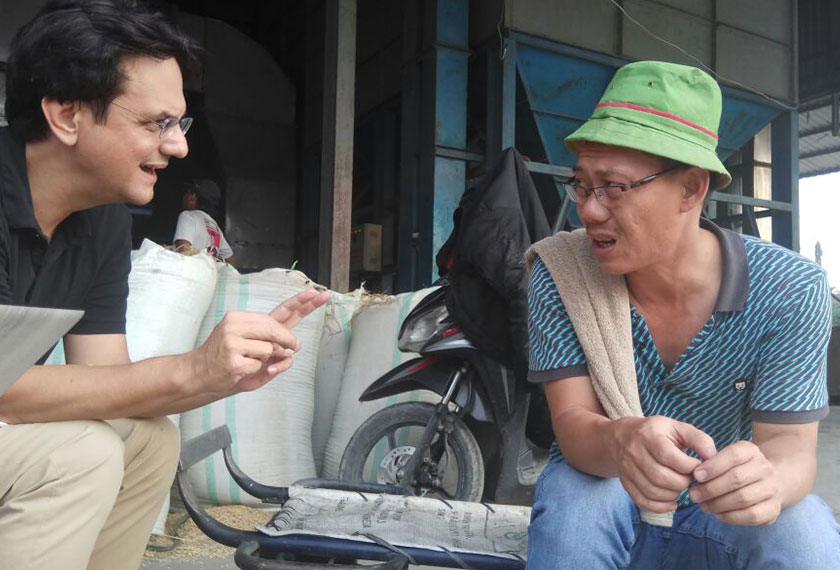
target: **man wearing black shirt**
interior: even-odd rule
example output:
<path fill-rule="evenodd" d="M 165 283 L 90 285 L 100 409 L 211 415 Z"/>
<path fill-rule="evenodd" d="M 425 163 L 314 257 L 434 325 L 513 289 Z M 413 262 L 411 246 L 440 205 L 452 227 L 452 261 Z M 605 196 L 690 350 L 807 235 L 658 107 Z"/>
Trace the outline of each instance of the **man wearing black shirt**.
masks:
<path fill-rule="evenodd" d="M 6 115 L 10 128 L 0 130 L 0 303 L 83 309 L 86 316 L 64 337 L 67 366 L 34 366 L 0 397 L 0 568 L 137 569 L 154 519 L 171 483 L 178 455 L 178 431 L 164 417 L 243 391 L 255 390 L 289 367 L 299 343 L 289 329 L 329 297 L 309 290 L 279 305 L 271 314 L 229 313 L 200 348 L 183 355 L 130 362 L 124 334 L 130 247 L 130 220 L 123 203 L 144 204 L 151 200 L 158 170 L 188 153 L 182 75 L 195 61 L 192 42 L 159 17 L 127 0 L 63 0 L 50 3 L 14 37 L 8 62 Z"/>

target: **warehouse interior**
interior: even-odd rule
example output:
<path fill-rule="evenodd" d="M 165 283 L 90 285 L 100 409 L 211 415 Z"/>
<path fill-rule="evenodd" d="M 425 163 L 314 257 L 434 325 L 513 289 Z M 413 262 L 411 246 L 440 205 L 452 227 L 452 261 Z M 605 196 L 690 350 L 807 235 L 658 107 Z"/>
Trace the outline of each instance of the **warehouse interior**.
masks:
<path fill-rule="evenodd" d="M 184 182 L 195 177 L 215 179 L 223 190 L 224 226 L 245 270 L 294 265 L 322 283 L 333 284 L 329 267 L 341 263 L 346 289 L 363 281 L 374 291 L 399 292 L 418 289 L 436 279 L 433 256 L 452 229 L 452 214 L 464 189 L 475 183 L 504 148 L 515 145 L 528 160 L 548 216 L 556 228 L 573 227 L 578 220 L 555 183 L 573 163 L 561 140 L 588 115 L 615 68 L 630 60 L 660 59 L 701 66 L 716 74 L 725 94 L 719 151 L 736 178 L 730 188 L 714 195 L 708 214 L 720 223 L 798 249 L 797 180 L 839 169 L 837 49 L 829 31 L 840 9 L 828 0 L 775 0 L 756 11 L 756 1 L 610 0 L 582 3 L 571 0 L 385 0 L 209 3 L 183 0 L 155 3 L 204 46 L 200 73 L 186 84 L 189 112 L 197 118 L 190 135 L 191 155 L 163 172 L 153 203 L 134 210 L 135 246 L 145 237 L 164 244 L 170 240 Z M 12 32 L 43 3 L 6 0 L 8 17 L 0 23 L 0 62 L 4 61 Z M 358 252 L 351 263 L 350 248 L 376 247 L 379 257 L 366 264 Z M 335 208 L 330 201 L 336 194 L 350 206 Z"/>

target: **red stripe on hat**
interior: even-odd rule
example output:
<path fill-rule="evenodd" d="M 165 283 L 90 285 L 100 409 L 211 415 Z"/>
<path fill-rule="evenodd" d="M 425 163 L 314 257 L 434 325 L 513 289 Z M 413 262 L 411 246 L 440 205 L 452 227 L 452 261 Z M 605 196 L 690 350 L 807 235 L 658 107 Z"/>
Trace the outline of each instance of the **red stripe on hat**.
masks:
<path fill-rule="evenodd" d="M 595 109 L 603 107 L 612 107 L 627 108 L 652 114 L 674 120 L 678 122 L 700 131 L 712 137 L 717 140 L 719 135 L 702 126 L 675 115 L 654 109 L 640 106 L 628 103 L 623 103 L 605 102 L 597 104 Z"/>

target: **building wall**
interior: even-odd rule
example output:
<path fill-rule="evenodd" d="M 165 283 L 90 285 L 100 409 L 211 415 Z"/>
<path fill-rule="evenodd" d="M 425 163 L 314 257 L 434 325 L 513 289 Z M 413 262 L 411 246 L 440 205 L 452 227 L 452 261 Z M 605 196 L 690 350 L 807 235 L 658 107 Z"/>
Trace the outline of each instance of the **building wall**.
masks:
<path fill-rule="evenodd" d="M 234 250 L 241 266 L 251 268 L 278 266 L 289 267 L 294 259 L 297 154 L 295 135 L 295 88 L 263 47 L 225 23 L 181 13 L 177 22 L 203 45 L 206 51 L 201 77 L 188 86 L 204 95 L 204 115 L 218 153 L 226 187 L 226 236 Z"/>
<path fill-rule="evenodd" d="M 32 18 L 42 6 L 46 4 L 46 0 L 3 0 L 0 6 L 0 62 L 4 62 L 8 59 L 9 47 L 13 36 L 19 27 Z"/>
<path fill-rule="evenodd" d="M 33 17 L 38 10 L 45 4 L 47 0 L 2 0 L 0 7 L 0 126 L 6 125 L 4 108 L 5 102 L 5 73 L 2 66 L 8 58 L 10 42 L 18 28 Z"/>
<path fill-rule="evenodd" d="M 840 90 L 840 41 L 837 31 L 840 26 L 840 4 L 835 0 L 798 0 L 800 29 L 800 73 L 801 99 L 805 101 Z"/>
<path fill-rule="evenodd" d="M 396 265 L 396 195 L 398 191 L 399 100 L 402 94 L 403 54 L 403 21 L 407 3 L 390 0 L 357 0 L 354 163 L 352 224 L 371 223 L 381 224 L 383 228 L 383 275 L 364 275 L 368 287 L 375 290 L 391 290 L 391 277 Z M 323 1 L 310 0 L 307 5 L 303 74 L 302 167 L 298 234 L 299 268 L 313 276 L 317 270 L 318 243 L 319 239 L 321 144 L 323 134 L 324 34 L 325 13 Z M 362 277 L 351 275 L 354 284 Z"/>
<path fill-rule="evenodd" d="M 623 0 L 622 5 L 628 14 L 651 32 L 668 41 L 676 44 L 719 73 L 723 83 L 734 81 L 787 101 L 796 101 L 796 70 L 793 45 L 796 37 L 795 0 Z M 631 60 L 658 59 L 698 66 L 697 61 L 678 50 L 654 38 L 625 16 L 608 0 L 505 0 L 505 24 L 515 30 Z M 473 38 L 486 37 L 495 32 L 494 19 L 486 15 L 474 23 Z M 488 2 L 487 12 L 494 12 L 496 1 Z"/>

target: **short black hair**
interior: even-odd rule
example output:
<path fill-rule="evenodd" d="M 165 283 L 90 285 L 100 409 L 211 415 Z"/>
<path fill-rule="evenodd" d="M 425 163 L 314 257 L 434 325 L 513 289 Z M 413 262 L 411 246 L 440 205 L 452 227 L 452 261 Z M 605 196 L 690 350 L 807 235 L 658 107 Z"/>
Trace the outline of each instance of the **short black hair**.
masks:
<path fill-rule="evenodd" d="M 41 107 L 42 97 L 49 97 L 61 102 L 76 101 L 91 104 L 96 121 L 105 121 L 108 106 L 123 90 L 125 77 L 121 64 L 126 56 L 147 56 L 162 60 L 175 57 L 185 78 L 197 69 L 198 46 L 189 37 L 183 34 L 160 13 L 153 12 L 140 2 L 133 0 L 54 0 L 46 5 L 33 19 L 18 30 L 12 41 L 6 71 L 6 92 L 5 115 L 10 128 L 18 137 L 27 142 L 42 139 L 47 135 L 47 126 Z"/>
<path fill-rule="evenodd" d="M 220 186 L 215 181 L 208 179 L 194 179 L 187 184 L 188 191 L 192 190 L 196 194 L 197 200 L 197 208 L 206 212 L 215 218 L 217 216 L 222 197 Z"/>

